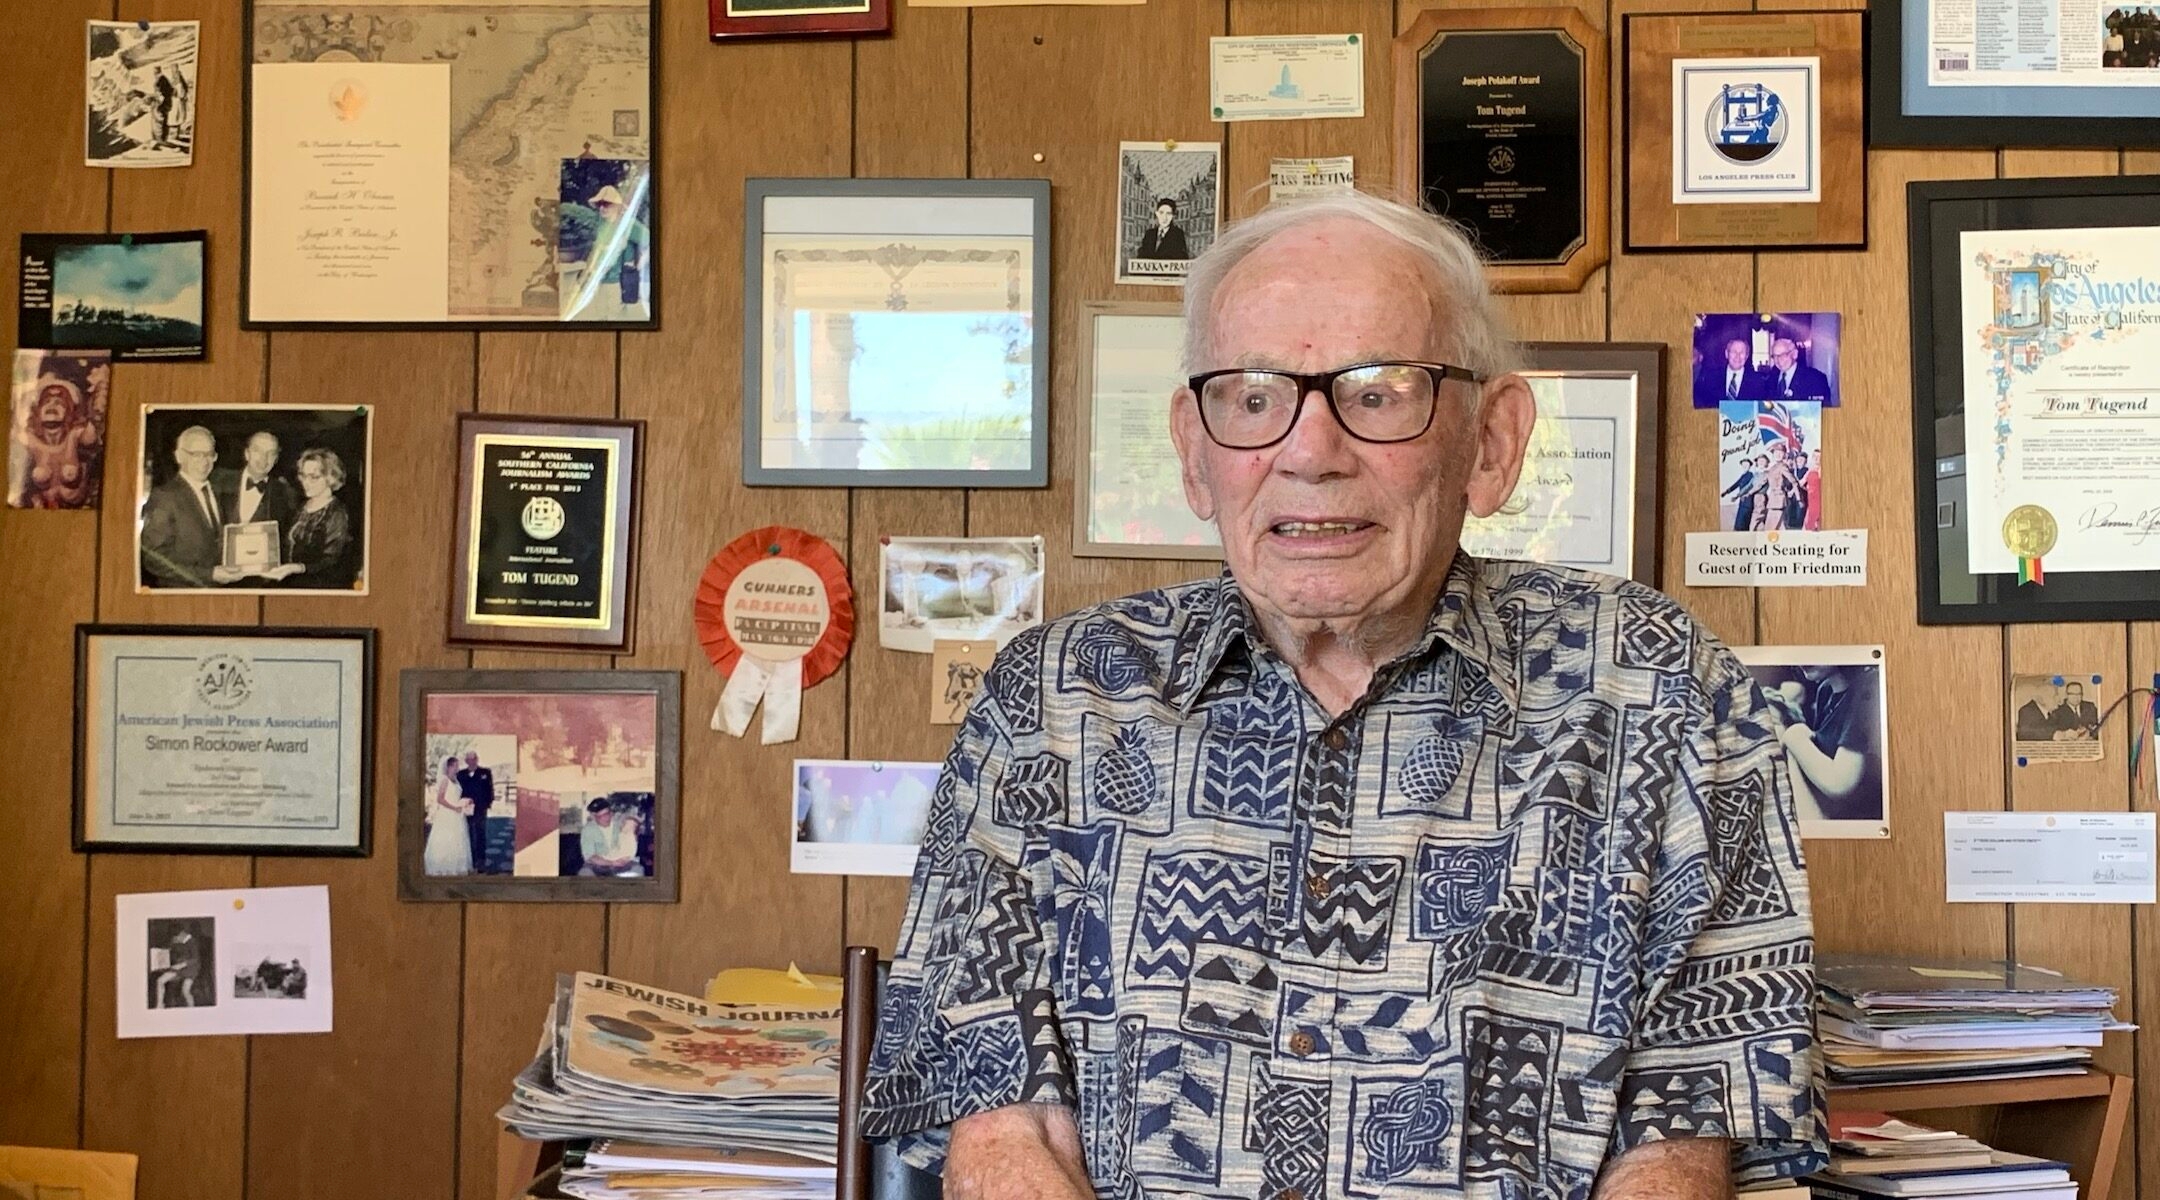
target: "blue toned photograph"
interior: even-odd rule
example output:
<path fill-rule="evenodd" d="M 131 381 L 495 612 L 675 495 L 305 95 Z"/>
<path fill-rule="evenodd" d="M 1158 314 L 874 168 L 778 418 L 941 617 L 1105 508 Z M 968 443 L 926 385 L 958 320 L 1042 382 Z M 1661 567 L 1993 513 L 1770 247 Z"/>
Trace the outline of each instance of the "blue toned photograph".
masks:
<path fill-rule="evenodd" d="M 1804 837 L 1887 837 L 1887 713 L 1882 646 L 1765 646 L 1732 648 L 1753 678 L 1767 707 L 1778 713 L 1795 808 Z"/>
<path fill-rule="evenodd" d="M 1701 410 L 1732 402 L 1770 400 L 1814 401 L 1831 408 L 1840 405 L 1840 318 L 1838 313 L 1793 312 L 1789 313 L 1705 313 L 1694 316 L 1692 406 Z"/>
<path fill-rule="evenodd" d="M 52 247 L 52 347 L 135 351 L 169 349 L 198 351 L 203 343 L 204 312 L 203 305 L 204 244 L 200 238 L 181 241 L 124 240 L 118 236 L 109 240 L 74 241 Z"/>

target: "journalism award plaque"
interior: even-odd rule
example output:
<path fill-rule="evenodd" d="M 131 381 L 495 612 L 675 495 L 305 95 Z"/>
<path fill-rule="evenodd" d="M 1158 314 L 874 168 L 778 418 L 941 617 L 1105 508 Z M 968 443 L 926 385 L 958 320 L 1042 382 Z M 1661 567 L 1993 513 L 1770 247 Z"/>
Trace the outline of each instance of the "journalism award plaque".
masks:
<path fill-rule="evenodd" d="M 1563 292 L 1579 290 L 1608 256 L 1607 86 L 1604 36 L 1574 7 L 1426 11 L 1396 42 L 1396 63 L 1398 82 L 1396 112 L 1398 185 L 1427 206 L 1469 228 L 1491 258 L 1490 275 L 1501 292 Z"/>
<path fill-rule="evenodd" d="M 280 528 L 276 521 L 261 521 L 241 524 L 224 524 L 221 529 L 222 550 L 221 565 L 238 569 L 247 575 L 260 575 L 280 565 Z"/>
<path fill-rule="evenodd" d="M 513 643 L 530 647 L 631 652 L 640 422 L 593 420 L 555 422 L 468 414 L 460 418 L 460 469 L 450 642 L 463 645 Z"/>

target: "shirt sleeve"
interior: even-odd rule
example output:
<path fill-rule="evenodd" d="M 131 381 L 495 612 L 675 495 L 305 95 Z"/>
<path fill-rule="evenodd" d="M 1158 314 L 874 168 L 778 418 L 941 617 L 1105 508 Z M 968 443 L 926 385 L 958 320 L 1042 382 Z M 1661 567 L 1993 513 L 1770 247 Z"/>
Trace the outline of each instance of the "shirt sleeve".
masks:
<path fill-rule="evenodd" d="M 1645 930 L 1637 1027 L 1622 1068 L 1614 1155 L 1648 1142 L 1687 1137 L 1730 1138 L 1737 1184 L 1800 1175 L 1822 1168 L 1828 1155 L 1824 1102 L 1817 1067 L 1813 939 L 1804 863 L 1777 715 L 1728 649 L 1699 631 L 1695 733 L 1660 836 Z"/>
<path fill-rule="evenodd" d="M 879 1022 L 860 1119 L 867 1137 L 898 1137 L 902 1159 L 924 1170 L 941 1170 L 951 1121 L 1020 1102 L 1076 1103 L 1069 1058 L 1058 1034 L 1044 908 L 1050 890 L 1040 822 L 1044 811 L 1009 780 L 1014 737 L 992 685 L 977 698 L 944 765 L 931 805 L 895 958 L 881 994 Z M 1023 651 L 1019 640 L 1004 653 Z"/>

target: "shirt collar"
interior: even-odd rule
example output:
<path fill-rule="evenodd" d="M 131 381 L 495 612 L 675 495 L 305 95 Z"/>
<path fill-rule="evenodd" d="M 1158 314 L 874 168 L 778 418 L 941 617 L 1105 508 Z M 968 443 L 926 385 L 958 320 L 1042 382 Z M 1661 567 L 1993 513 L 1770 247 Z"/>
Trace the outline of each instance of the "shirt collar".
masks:
<path fill-rule="evenodd" d="M 1485 580 L 1482 560 L 1458 549 L 1420 639 L 1395 661 L 1412 663 L 1431 655 L 1436 644 L 1443 644 L 1479 669 L 1512 705 L 1517 698 L 1514 675 L 1504 660 L 1507 641 Z M 1183 692 L 1171 698 L 1181 715 L 1189 714 L 1201 693 L 1234 653 L 1251 654 L 1262 642 L 1248 604 L 1229 569 L 1225 568 L 1217 579 L 1214 603 L 1205 613 L 1206 627 L 1201 631 Z"/>

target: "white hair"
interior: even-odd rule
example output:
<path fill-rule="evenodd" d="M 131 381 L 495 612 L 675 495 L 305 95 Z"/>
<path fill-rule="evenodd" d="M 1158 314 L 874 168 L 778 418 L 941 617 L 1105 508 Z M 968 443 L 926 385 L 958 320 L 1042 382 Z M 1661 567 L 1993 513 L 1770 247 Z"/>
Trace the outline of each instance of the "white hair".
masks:
<path fill-rule="evenodd" d="M 1346 191 L 1275 203 L 1249 218 L 1233 224 L 1190 264 L 1184 286 L 1185 339 L 1182 358 L 1188 375 L 1216 367 L 1212 342 L 1213 307 L 1219 286 L 1241 260 L 1275 236 L 1308 222 L 1337 218 L 1359 219 L 1402 242 L 1430 268 L 1426 273 L 1434 328 L 1444 332 L 1440 352 L 1451 362 L 1493 379 L 1520 368 L 1520 358 L 1484 276 L 1483 260 L 1461 226 L 1429 212 L 1364 192 Z"/>

